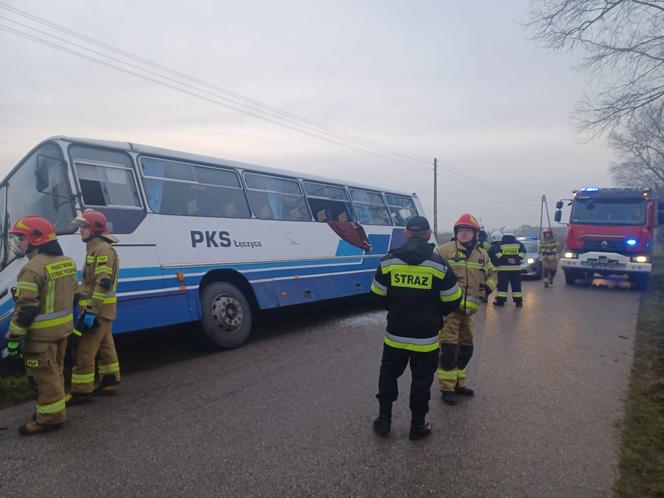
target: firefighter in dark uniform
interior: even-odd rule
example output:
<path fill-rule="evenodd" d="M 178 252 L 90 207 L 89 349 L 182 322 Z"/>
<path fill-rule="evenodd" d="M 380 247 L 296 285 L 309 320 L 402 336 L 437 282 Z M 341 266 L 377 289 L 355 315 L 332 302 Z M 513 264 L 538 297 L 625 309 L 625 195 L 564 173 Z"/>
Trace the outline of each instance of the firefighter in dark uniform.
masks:
<path fill-rule="evenodd" d="M 430 225 L 425 217 L 415 216 L 408 220 L 405 233 L 406 242 L 400 247 L 391 251 L 382 259 L 371 287 L 372 292 L 381 298 L 388 312 L 379 380 L 379 391 L 376 396 L 379 401 L 379 415 L 373 425 L 375 432 L 384 436 L 390 432 L 391 426 L 392 405 L 398 396 L 397 381 L 410 361 L 412 376 L 410 395 L 411 422 L 409 439 L 418 440 L 430 435 L 430 425 L 425 419 L 429 409 L 430 392 L 438 362 L 438 334 L 443 324 L 443 317 L 458 308 L 462 295 L 453 271 L 449 269 L 447 262 L 435 252 L 435 245 L 428 242 L 431 237 Z"/>
<path fill-rule="evenodd" d="M 17 285 L 13 291 L 15 306 L 7 335 L 9 354 L 16 359 L 24 358 L 28 381 L 37 390 L 37 403 L 34 418 L 19 428 L 19 434 L 26 436 L 60 429 L 65 419 L 65 399 L 63 370 L 67 339 L 74 329 L 73 314 L 73 301 L 76 284 L 76 267 L 74 261 L 64 255 L 56 237 L 56 232 L 52 223 L 46 219 L 38 216 L 25 216 L 16 221 L 9 232 L 17 237 L 18 254 L 27 255 L 29 260 L 19 271 Z"/>
<path fill-rule="evenodd" d="M 492 262 L 498 269 L 498 280 L 496 298 L 493 304 L 497 306 L 504 306 L 508 296 L 509 287 L 511 286 L 513 300 L 517 307 L 523 307 L 523 295 L 521 283 L 521 262 L 525 258 L 526 252 L 525 247 L 516 239 L 514 230 L 509 227 L 505 227 L 503 231 L 503 235 L 501 243 L 491 249 L 490 254 Z"/>

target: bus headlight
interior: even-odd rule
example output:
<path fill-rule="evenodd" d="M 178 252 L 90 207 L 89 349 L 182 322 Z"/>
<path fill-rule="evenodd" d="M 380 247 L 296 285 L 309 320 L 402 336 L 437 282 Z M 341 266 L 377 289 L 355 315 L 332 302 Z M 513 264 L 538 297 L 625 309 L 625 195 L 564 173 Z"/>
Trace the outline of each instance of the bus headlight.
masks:
<path fill-rule="evenodd" d="M 648 261 L 648 257 L 643 255 L 641 255 L 634 257 L 633 260 L 638 263 L 647 263 Z"/>
<path fill-rule="evenodd" d="M 564 256 L 567 259 L 574 259 L 576 256 L 574 252 L 569 252 L 569 251 L 565 253 Z"/>

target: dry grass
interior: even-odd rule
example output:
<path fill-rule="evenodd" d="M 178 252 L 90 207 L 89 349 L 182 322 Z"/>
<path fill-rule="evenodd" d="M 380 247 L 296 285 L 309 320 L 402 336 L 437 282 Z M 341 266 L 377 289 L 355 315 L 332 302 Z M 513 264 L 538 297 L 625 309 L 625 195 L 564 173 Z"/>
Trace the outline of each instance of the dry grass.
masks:
<path fill-rule="evenodd" d="M 638 322 L 631 379 L 623 429 L 620 463 L 620 477 L 615 487 L 616 497 L 664 497 L 664 257 L 658 256 L 655 260 L 652 289 L 642 297 Z"/>

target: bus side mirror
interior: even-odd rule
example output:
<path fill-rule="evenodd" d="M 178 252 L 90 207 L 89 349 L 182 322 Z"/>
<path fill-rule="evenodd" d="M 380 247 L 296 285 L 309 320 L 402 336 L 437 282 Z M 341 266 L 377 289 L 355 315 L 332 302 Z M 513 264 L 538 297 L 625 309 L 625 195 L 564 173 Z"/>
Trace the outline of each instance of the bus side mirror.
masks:
<path fill-rule="evenodd" d="M 556 208 L 557 210 L 561 210 L 563 208 L 563 204 L 564 205 L 562 200 L 556 202 Z"/>
<path fill-rule="evenodd" d="M 37 163 L 35 173 L 36 178 L 36 182 L 35 187 L 38 192 L 44 192 L 48 187 L 50 182 L 49 177 L 49 159 L 45 156 L 39 155 L 37 158 Z"/>
<path fill-rule="evenodd" d="M 559 206 L 561 207 L 557 210 L 555 211 L 554 218 L 556 222 L 560 223 L 562 218 L 562 211 L 559 209 L 563 206 Z M 559 203 L 562 204 L 562 202 Z"/>

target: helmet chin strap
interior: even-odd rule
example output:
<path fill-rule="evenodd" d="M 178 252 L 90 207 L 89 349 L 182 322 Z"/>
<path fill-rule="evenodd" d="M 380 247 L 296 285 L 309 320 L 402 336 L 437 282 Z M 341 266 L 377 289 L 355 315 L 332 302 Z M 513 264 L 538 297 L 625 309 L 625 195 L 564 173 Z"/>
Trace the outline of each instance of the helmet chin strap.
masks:
<path fill-rule="evenodd" d="M 31 258 L 37 254 L 38 254 L 39 250 L 37 246 L 33 246 L 32 244 L 29 244 L 25 252 L 19 255 L 22 257 L 26 256 L 29 258 Z"/>

